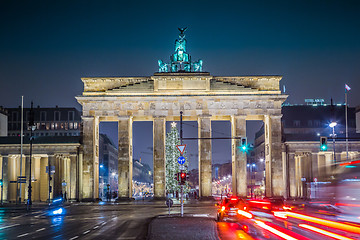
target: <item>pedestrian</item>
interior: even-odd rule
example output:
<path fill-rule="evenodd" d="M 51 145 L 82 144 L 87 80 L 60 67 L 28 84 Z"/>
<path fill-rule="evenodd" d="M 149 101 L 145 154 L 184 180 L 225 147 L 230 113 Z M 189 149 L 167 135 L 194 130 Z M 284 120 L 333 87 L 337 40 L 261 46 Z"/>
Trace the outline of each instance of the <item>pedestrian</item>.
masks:
<path fill-rule="evenodd" d="M 67 192 L 65 190 L 64 197 L 64 201 L 67 202 Z"/>
<path fill-rule="evenodd" d="M 63 193 L 61 189 L 60 194 L 60 196 L 63 202 Z"/>

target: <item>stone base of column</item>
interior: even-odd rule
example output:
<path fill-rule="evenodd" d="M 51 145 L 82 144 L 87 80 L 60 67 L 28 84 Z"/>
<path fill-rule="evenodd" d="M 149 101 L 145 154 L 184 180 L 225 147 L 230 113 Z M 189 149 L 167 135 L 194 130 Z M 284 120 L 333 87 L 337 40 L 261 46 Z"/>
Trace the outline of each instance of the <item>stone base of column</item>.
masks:
<path fill-rule="evenodd" d="M 95 198 L 85 198 L 81 199 L 81 202 L 97 202 L 102 201 L 98 198 L 94 199 Z"/>
<path fill-rule="evenodd" d="M 167 198 L 165 197 L 153 197 L 153 201 L 166 201 Z"/>
<path fill-rule="evenodd" d="M 117 202 L 128 202 L 135 201 L 135 199 L 133 198 L 123 197 L 119 197 L 114 201 Z"/>
<path fill-rule="evenodd" d="M 200 201 L 214 201 L 215 200 L 213 196 L 204 196 L 197 199 Z"/>

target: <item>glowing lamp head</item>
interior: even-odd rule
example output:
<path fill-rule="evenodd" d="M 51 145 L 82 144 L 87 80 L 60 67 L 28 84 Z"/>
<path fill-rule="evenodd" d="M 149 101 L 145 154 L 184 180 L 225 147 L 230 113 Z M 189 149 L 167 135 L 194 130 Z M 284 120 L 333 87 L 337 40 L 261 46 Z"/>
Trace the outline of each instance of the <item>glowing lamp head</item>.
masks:
<path fill-rule="evenodd" d="M 336 122 L 332 122 L 328 125 L 332 128 L 333 128 L 338 124 Z"/>

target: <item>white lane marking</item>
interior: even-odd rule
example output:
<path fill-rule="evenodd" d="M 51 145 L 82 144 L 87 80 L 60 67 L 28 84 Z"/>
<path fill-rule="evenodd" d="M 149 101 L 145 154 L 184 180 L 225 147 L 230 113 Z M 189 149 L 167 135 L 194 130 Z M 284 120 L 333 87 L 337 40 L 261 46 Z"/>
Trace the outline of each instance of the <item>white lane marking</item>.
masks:
<path fill-rule="evenodd" d="M 5 226 L 0 228 L 0 230 L 12 227 L 20 225 L 21 224 L 15 224 L 13 225 Z"/>
<path fill-rule="evenodd" d="M 83 233 L 84 235 L 90 232 L 90 230 L 88 230 Z"/>
<path fill-rule="evenodd" d="M 208 217 L 209 214 L 193 214 L 193 217 Z"/>
<path fill-rule="evenodd" d="M 23 237 L 28 235 L 30 233 L 26 233 L 24 234 L 16 236 L 19 237 L 17 238 Z"/>
<path fill-rule="evenodd" d="M 68 240 L 73 240 L 78 238 L 80 236 L 75 236 L 71 238 Z"/>
<path fill-rule="evenodd" d="M 96 226 L 92 229 L 96 229 L 100 226 Z"/>
<path fill-rule="evenodd" d="M 43 228 L 36 230 L 36 232 L 42 231 L 46 229 L 47 228 Z"/>
<path fill-rule="evenodd" d="M 125 239 L 123 240 L 127 239 L 129 240 L 130 239 L 136 239 L 136 237 L 121 237 L 117 239 Z"/>

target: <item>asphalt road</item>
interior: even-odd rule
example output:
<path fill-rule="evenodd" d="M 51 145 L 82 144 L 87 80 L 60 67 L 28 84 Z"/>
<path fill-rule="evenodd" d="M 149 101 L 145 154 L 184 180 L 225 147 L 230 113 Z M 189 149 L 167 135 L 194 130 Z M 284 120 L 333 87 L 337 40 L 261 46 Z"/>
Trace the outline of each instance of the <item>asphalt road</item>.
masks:
<path fill-rule="evenodd" d="M 51 215 L 49 210 L 44 206 L 44 209 L 37 209 L 30 214 L 20 210 L 12 211 L 0 211 L 0 239 L 65 239 L 69 240 L 80 239 L 99 239 L 103 240 L 108 239 L 146 239 L 149 223 L 155 216 L 168 214 L 168 209 L 163 202 L 140 202 L 139 203 L 121 204 L 73 204 L 64 207 L 63 215 Z M 204 205 L 200 204 L 194 205 L 185 205 L 185 213 L 190 214 L 205 214 L 214 217 L 216 212 L 214 205 L 210 204 Z M 174 207 L 171 212 L 173 214 L 179 213 L 179 207 Z"/>

